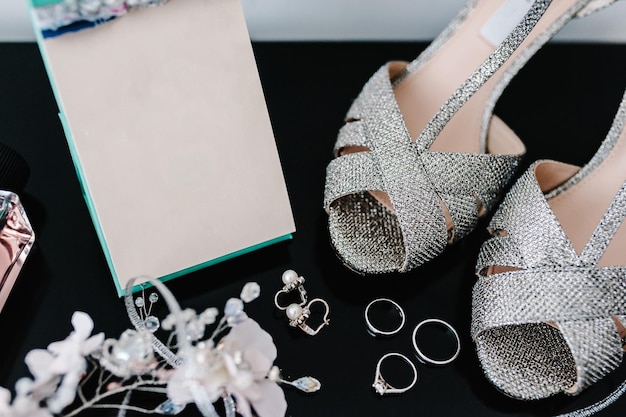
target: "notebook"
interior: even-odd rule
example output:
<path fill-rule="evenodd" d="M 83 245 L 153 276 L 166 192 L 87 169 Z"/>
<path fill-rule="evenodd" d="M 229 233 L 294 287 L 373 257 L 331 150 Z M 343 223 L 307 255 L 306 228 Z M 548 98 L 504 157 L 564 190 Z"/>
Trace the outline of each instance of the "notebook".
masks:
<path fill-rule="evenodd" d="M 89 28 L 47 38 L 37 29 L 38 43 L 58 105 L 68 144 L 92 219 L 110 269 L 118 295 L 122 295 L 129 279 L 143 276 L 167 280 L 239 255 L 293 237 L 295 225 L 277 148 L 240 0 L 172 0 L 161 5 L 130 10 L 123 15 Z M 30 0 L 34 27 L 39 28 L 35 9 L 57 0 Z"/>

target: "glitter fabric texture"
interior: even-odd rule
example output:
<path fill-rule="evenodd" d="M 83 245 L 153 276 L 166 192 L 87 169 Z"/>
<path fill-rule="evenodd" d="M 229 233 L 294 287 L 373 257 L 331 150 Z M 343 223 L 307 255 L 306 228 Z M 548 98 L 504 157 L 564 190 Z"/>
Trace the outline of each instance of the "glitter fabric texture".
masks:
<path fill-rule="evenodd" d="M 498 203 L 502 192 L 515 174 L 522 155 L 497 155 L 486 153 L 485 137 L 496 101 L 514 75 L 542 45 L 579 12 L 597 6 L 597 1 L 579 0 L 514 57 L 496 84 L 484 110 L 480 143 L 481 154 L 431 152 L 429 148 L 452 117 L 511 56 L 525 39 L 551 3 L 547 0 L 536 0 L 522 21 L 440 108 L 417 138 L 411 138 L 395 98 L 393 89 L 412 72 L 423 65 L 455 32 L 475 7 L 476 1 L 472 0 L 422 54 L 410 63 L 386 63 L 372 76 L 348 111 L 345 124 L 340 130 L 335 147 L 336 158 L 328 164 L 324 200 L 331 242 L 339 258 L 350 268 L 362 274 L 371 274 L 409 271 L 440 255 L 448 244 L 459 240 L 472 231 L 484 209 L 490 210 Z M 390 207 L 373 196 L 385 192 L 390 199 Z M 341 153 L 345 147 L 360 147 L 361 152 Z M 450 217 L 454 227 L 449 233 L 445 215 Z"/>
<path fill-rule="evenodd" d="M 577 254 L 546 199 L 554 193 L 543 195 L 534 170 L 543 161 L 538 161 L 523 174 L 508 193 L 489 224 L 497 234 L 482 245 L 477 265 L 479 278 L 473 289 L 471 330 L 481 365 L 488 379 L 508 395 L 523 399 L 539 399 L 563 392 L 576 394 L 612 371 L 621 363 L 623 354 L 622 341 L 612 317 L 624 322 L 626 317 L 626 266 L 596 266 L 626 216 L 626 181 L 616 194 L 580 255 Z M 608 135 L 591 161 L 558 190 L 562 192 L 582 180 L 611 153 L 623 132 L 626 119 L 626 93 Z M 497 265 L 514 267 L 511 271 L 487 275 L 488 267 Z"/>

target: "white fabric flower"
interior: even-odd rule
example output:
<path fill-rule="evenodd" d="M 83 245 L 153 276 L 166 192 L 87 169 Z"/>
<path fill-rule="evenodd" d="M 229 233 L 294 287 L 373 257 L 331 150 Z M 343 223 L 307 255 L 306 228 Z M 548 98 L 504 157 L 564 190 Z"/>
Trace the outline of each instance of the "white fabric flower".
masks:
<path fill-rule="evenodd" d="M 54 359 L 51 364 L 50 370 L 58 374 L 62 374 L 75 371 L 79 369 L 84 370 L 86 364 L 85 357 L 95 352 L 101 348 L 104 340 L 104 334 L 100 333 L 90 337 L 91 332 L 94 326 L 93 322 L 89 315 L 83 312 L 76 311 L 72 316 L 71 322 L 74 329 L 66 339 L 62 341 L 54 342 L 48 345 L 48 351 L 54 355 Z"/>
<path fill-rule="evenodd" d="M 38 349 L 31 350 L 25 357 L 25 362 L 33 378 L 21 378 L 15 385 L 16 397 L 10 404 L 10 395 L 6 389 L 0 389 L 0 417 L 47 417 L 60 412 L 74 401 L 77 387 L 86 368 L 86 356 L 101 348 L 104 338 L 103 333 L 89 337 L 93 328 L 93 321 L 86 313 L 75 312 L 72 317 L 72 323 L 74 330 L 65 340 L 52 343 L 48 346 L 48 350 Z M 42 409 L 39 404 L 45 401 L 49 409 Z"/>
<path fill-rule="evenodd" d="M 4 417 L 9 415 L 11 403 L 11 395 L 10 391 L 5 388 L 1 387 L 0 388 L 0 416 Z"/>
<path fill-rule="evenodd" d="M 59 413 L 68 405 L 74 401 L 78 384 L 87 364 L 84 357 L 101 349 L 104 339 L 104 334 L 100 333 L 90 337 L 93 326 L 93 322 L 89 315 L 83 312 L 75 312 L 71 320 L 74 330 L 65 340 L 51 343 L 47 349 L 54 357 L 47 371 L 63 377 L 57 391 L 47 400 L 48 408 L 54 413 Z"/>
<path fill-rule="evenodd" d="M 168 383 L 167 394 L 172 401 L 181 404 L 194 402 L 203 404 L 216 402 L 224 389 L 234 395 L 240 413 L 245 417 L 252 417 L 252 409 L 261 417 L 284 417 L 287 406 L 283 391 L 277 383 L 266 378 L 277 355 L 277 351 L 271 336 L 266 332 L 253 319 L 246 319 L 232 328 L 230 332 L 221 341 L 217 350 L 210 344 L 200 343 L 185 354 L 183 364 L 175 370 Z"/>
<path fill-rule="evenodd" d="M 23 395 L 17 395 L 12 404 L 11 403 L 11 394 L 7 389 L 0 387 L 0 417 L 53 417 L 49 411 L 40 407 L 37 401 L 36 401 L 29 396 Z"/>
<path fill-rule="evenodd" d="M 51 371 L 51 367 L 54 357 L 49 351 L 42 349 L 35 349 L 28 352 L 25 358 L 25 363 L 33 376 L 34 380 L 26 378 L 22 378 L 21 385 L 26 394 L 30 395 L 36 401 L 40 401 L 50 396 L 54 393 L 61 378 L 55 373 Z"/>
<path fill-rule="evenodd" d="M 203 401 L 213 403 L 220 397 L 221 389 L 226 383 L 228 379 L 228 373 L 221 359 L 221 355 L 210 342 L 202 342 L 190 349 L 190 351 L 184 353 L 185 356 L 182 365 L 175 369 L 169 380 L 167 387 L 167 396 L 174 402 L 180 404 L 187 404 L 195 401 L 200 394 L 203 398 Z"/>
<path fill-rule="evenodd" d="M 261 328 L 257 322 L 251 319 L 247 319 L 235 326 L 231 330 L 223 339 L 221 344 L 223 360 L 229 373 L 226 389 L 235 396 L 240 413 L 245 417 L 252 417 L 252 407 L 259 417 L 284 417 L 287 406 L 283 391 L 277 383 L 266 378 L 277 356 L 277 351 L 270 334 Z"/>

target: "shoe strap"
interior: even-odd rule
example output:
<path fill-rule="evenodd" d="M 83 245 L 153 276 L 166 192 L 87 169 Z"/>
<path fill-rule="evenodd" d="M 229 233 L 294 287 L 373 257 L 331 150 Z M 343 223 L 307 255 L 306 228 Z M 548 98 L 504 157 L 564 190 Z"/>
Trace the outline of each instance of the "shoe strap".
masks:
<path fill-rule="evenodd" d="M 549 7 L 551 0 L 536 0 L 522 20 L 496 49 L 448 99 L 439 109 L 420 134 L 416 142 L 421 149 L 428 149 L 454 115 L 508 60 L 524 41 Z M 490 102 L 485 116 L 490 116 L 495 100 L 506 86 L 512 77 L 527 60 L 564 25 L 574 17 L 585 17 L 612 4 L 618 0 L 580 0 L 540 36 L 517 61 L 511 67 L 504 78 L 496 87 L 493 95 L 494 99 Z M 456 18 L 455 25 L 450 25 L 450 29 L 436 39 L 426 52 L 419 57 L 417 61 L 411 62 L 407 68 L 407 74 L 420 66 L 448 38 L 467 16 L 474 4 L 470 4 Z"/>
<path fill-rule="evenodd" d="M 626 182 L 624 182 L 612 200 L 579 256 L 547 201 L 547 196 L 543 194 L 535 176 L 535 168 L 543 161 L 537 161 L 519 178 L 502 202 L 499 209 L 492 217 L 488 228 L 495 231 L 494 236 L 482 244 L 476 267 L 479 276 L 487 267 L 495 265 L 514 267 L 519 269 L 548 268 L 557 265 L 568 267 L 595 267 L 604 253 L 626 217 Z"/>
<path fill-rule="evenodd" d="M 604 161 L 619 141 L 622 133 L 626 127 L 626 90 L 625 88 L 619 107 L 607 136 L 589 162 L 582 167 L 576 174 L 564 183 L 546 194 L 546 198 L 550 199 L 558 195 L 580 181 Z"/>
<path fill-rule="evenodd" d="M 555 417 L 588 417 L 595 414 L 600 411 L 604 409 L 613 403 L 623 395 L 626 391 L 626 380 L 610 394 L 603 399 L 598 401 L 590 406 L 577 410 L 567 413 L 561 414 Z"/>
<path fill-rule="evenodd" d="M 626 273 L 626 267 L 598 267 L 558 268 L 553 269 L 543 268 L 507 272 L 479 278 L 473 291 L 471 334 L 476 341 L 480 340 L 485 332 L 494 329 L 510 329 L 514 326 L 525 326 L 530 324 L 555 323 L 568 347 L 576 366 L 576 382 L 567 393 L 576 394 L 599 380 L 618 367 L 623 357 L 621 338 L 617 332 L 612 316 L 624 317 L 626 313 L 626 301 L 623 296 L 624 277 Z M 530 387 L 529 391 L 538 398 L 551 393 L 541 386 Z"/>
<path fill-rule="evenodd" d="M 608 319 L 612 316 L 626 316 L 626 300 L 623 296 L 624 277 L 626 273 L 626 266 L 601 268 L 589 267 L 577 267 L 510 271 L 479 278 L 473 290 L 473 312 L 471 332 L 474 336 L 485 330 L 502 326 L 552 322 L 560 323 Z M 614 324 L 611 331 L 617 336 Z"/>
<path fill-rule="evenodd" d="M 582 253 L 581 257 L 588 262 L 593 264 L 597 263 L 626 215 L 626 181 L 613 201 Z M 604 398 L 587 407 L 559 415 L 556 417 L 588 417 L 597 413 L 612 404 L 626 392 L 626 381 L 623 381 L 615 390 Z M 623 130 L 626 119 L 626 91 L 607 139 L 603 144 L 597 154 L 599 157 L 594 157 L 599 163 L 614 145 Z M 595 6 L 600 6 L 599 2 L 608 5 L 615 1 L 607 1 L 609 2 L 597 1 L 592 2 Z M 616 219 L 612 225 L 612 219 Z M 591 163 L 587 165 L 597 165 Z"/>
<path fill-rule="evenodd" d="M 580 261 L 572 244 L 563 230 L 560 223 L 549 206 L 535 176 L 536 166 L 542 162 L 538 160 L 528 168 L 521 176 L 506 195 L 490 222 L 489 227 L 496 235 L 484 243 L 481 249 L 477 265 L 478 271 L 492 265 L 513 266 L 523 269 L 550 267 L 556 264 L 574 267 L 580 265 Z"/>
<path fill-rule="evenodd" d="M 551 4 L 551 0 L 536 0 L 522 20 L 495 50 L 446 101 L 422 131 L 416 141 L 419 147 L 423 149 L 428 149 L 452 117 L 504 64 L 508 60 L 527 37 Z"/>
<path fill-rule="evenodd" d="M 595 266 L 601 258 L 626 216 L 626 181 L 624 183 L 613 200 L 587 243 L 580 256 L 581 261 L 586 265 Z"/>
<path fill-rule="evenodd" d="M 618 0 L 593 0 L 589 2 L 589 3 L 576 13 L 576 17 L 578 18 L 587 16 L 608 6 L 616 2 Z"/>

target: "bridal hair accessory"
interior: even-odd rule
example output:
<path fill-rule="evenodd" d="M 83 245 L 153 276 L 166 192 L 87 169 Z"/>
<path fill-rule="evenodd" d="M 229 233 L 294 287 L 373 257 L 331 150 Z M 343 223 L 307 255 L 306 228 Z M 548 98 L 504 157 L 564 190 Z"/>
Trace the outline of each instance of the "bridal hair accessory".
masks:
<path fill-rule="evenodd" d="M 379 298 L 370 302 L 365 309 L 364 316 L 368 331 L 374 336 L 379 336 L 386 337 L 395 335 L 402 329 L 405 323 L 406 319 L 405 313 L 403 309 L 399 304 L 392 300 L 387 298 Z M 382 330 L 373 325 L 369 316 L 373 306 L 376 308 L 381 306 L 386 308 L 390 307 L 397 311 L 400 320 L 398 325 L 394 328 L 390 330 Z"/>
<path fill-rule="evenodd" d="M 285 311 L 286 315 L 289 320 L 289 325 L 293 327 L 299 327 L 301 330 L 310 335 L 315 335 L 325 326 L 330 324 L 328 317 L 330 310 L 328 303 L 324 300 L 320 298 L 313 299 L 308 302 L 307 293 L 303 285 L 305 281 L 304 277 L 300 276 L 294 270 L 287 270 L 282 274 L 283 288 L 276 293 L 274 299 L 274 303 L 279 310 Z M 322 320 L 320 324 L 315 328 L 310 327 L 307 322 L 311 315 L 311 307 L 315 304 L 321 304 L 324 308 Z M 299 302 L 293 302 L 285 306 L 279 302 L 279 298 L 297 290 L 299 293 L 300 298 Z"/>
<path fill-rule="evenodd" d="M 427 319 L 417 324 L 413 331 L 412 338 L 414 348 L 420 361 L 426 364 L 437 365 L 445 365 L 450 363 L 456 359 L 460 352 L 460 339 L 456 330 L 448 323 L 440 319 L 430 318 L 432 319 Z M 418 339 L 418 332 L 427 325 L 442 327 L 453 335 L 455 343 L 454 353 L 450 357 L 443 359 L 434 359 L 426 355 L 419 346 Z"/>
<path fill-rule="evenodd" d="M 374 380 L 372 386 L 378 395 L 394 394 L 398 394 L 406 392 L 416 384 L 417 380 L 417 370 L 412 361 L 402 354 L 394 352 L 383 355 L 377 364 Z M 393 357 L 398 358 L 405 362 L 409 365 L 412 372 L 412 381 L 405 388 L 396 388 L 387 382 L 382 375 L 381 368 L 384 361 Z"/>
<path fill-rule="evenodd" d="M 77 31 L 104 23 L 123 15 L 136 8 L 165 4 L 169 0 L 60 0 L 54 1 L 30 0 L 33 5 L 34 20 L 41 31 L 44 38 L 59 36 L 65 33 Z"/>
<path fill-rule="evenodd" d="M 278 366 L 272 365 L 278 354 L 271 336 L 244 312 L 244 304 L 256 299 L 261 292 L 258 283 L 246 283 L 239 298 L 231 298 L 226 302 L 222 317 L 218 319 L 218 309 L 211 307 L 198 314 L 192 309 L 181 309 L 176 299 L 163 283 L 150 278 L 150 283 L 158 290 L 169 308 L 169 314 L 162 321 L 153 314 L 153 306 L 160 298 L 156 291 L 146 296 L 144 287 L 137 298 L 132 295 L 133 279 L 127 285 L 124 302 L 134 329 L 126 329 L 118 339 L 105 339 L 103 332 L 91 336 L 95 324 L 85 312 L 74 312 L 71 321 L 74 329 L 66 339 L 49 344 L 47 349 L 33 349 L 26 355 L 25 362 L 33 378 L 23 377 L 15 384 L 15 396 L 11 402 L 11 392 L 0 386 L 0 417 L 72 417 L 88 409 L 118 409 L 120 417 L 131 411 L 149 414 L 176 415 L 193 402 L 203 417 L 220 417 L 218 410 L 223 410 L 225 417 L 234 417 L 238 414 L 245 417 L 284 417 L 287 406 L 285 396 L 279 384 L 287 384 L 307 393 L 320 390 L 321 383 L 311 376 L 289 381 L 282 379 Z M 130 403 L 134 392 L 163 397 L 155 408 L 146 408 Z M 214 328 L 209 337 L 204 337 L 208 326 Z M 223 404 L 216 408 L 215 403 L 221 400 Z M 157 338 L 163 331 L 165 338 Z"/>

